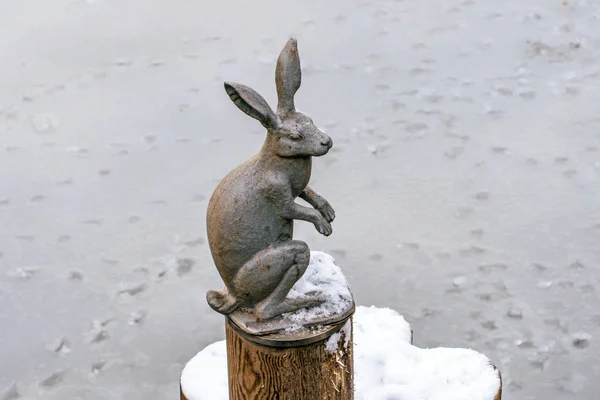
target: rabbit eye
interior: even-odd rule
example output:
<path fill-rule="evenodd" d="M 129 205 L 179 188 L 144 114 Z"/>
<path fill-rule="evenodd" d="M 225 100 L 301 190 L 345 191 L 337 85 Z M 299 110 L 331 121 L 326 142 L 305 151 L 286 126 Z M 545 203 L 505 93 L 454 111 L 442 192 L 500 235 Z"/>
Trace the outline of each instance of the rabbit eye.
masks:
<path fill-rule="evenodd" d="M 292 133 L 294 134 L 290 134 L 289 137 L 291 140 L 298 141 L 303 139 L 304 137 L 304 136 L 298 133 Z"/>

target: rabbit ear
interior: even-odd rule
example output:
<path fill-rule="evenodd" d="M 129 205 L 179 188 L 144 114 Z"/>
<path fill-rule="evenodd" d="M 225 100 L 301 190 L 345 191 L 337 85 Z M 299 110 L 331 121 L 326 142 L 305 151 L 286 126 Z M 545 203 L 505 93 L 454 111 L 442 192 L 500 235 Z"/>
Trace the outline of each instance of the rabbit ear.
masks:
<path fill-rule="evenodd" d="M 278 121 L 277 117 L 263 97 L 251 88 L 241 84 L 225 82 L 224 85 L 226 92 L 237 107 L 249 116 L 258 120 L 266 129 L 274 128 L 278 125 Z"/>
<path fill-rule="evenodd" d="M 294 96 L 301 84 L 301 69 L 297 46 L 297 42 L 295 38 L 290 38 L 283 49 L 278 58 L 276 69 L 276 85 L 278 97 L 278 114 L 284 114 L 294 110 Z"/>

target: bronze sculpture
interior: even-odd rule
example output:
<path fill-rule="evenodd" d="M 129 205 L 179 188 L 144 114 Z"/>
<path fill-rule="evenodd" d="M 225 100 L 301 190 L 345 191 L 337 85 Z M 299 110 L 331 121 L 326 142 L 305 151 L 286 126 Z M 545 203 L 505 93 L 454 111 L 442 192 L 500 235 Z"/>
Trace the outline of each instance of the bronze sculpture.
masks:
<path fill-rule="evenodd" d="M 290 290 L 307 269 L 311 252 L 305 242 L 293 239 L 293 219 L 299 219 L 313 223 L 320 233 L 327 236 L 333 232 L 330 224 L 335 218 L 334 210 L 326 200 L 307 186 L 311 175 L 311 157 L 324 155 L 332 148 L 332 141 L 324 132 L 317 128 L 309 117 L 295 109 L 294 96 L 301 84 L 301 70 L 296 39 L 290 38 L 278 58 L 276 69 L 276 84 L 278 99 L 277 113 L 273 112 L 265 99 L 252 89 L 241 84 L 224 82 L 225 89 L 230 98 L 240 110 L 259 121 L 267 130 L 266 140 L 256 155 L 229 173 L 216 188 L 209 202 L 207 216 L 208 239 L 212 256 L 226 287 L 222 291 L 211 290 L 207 291 L 207 301 L 214 310 L 226 315 L 241 307 L 251 310 L 258 320 L 267 320 L 282 314 L 318 305 L 323 301 L 318 295 L 308 295 L 291 299 L 286 297 Z M 313 208 L 295 203 L 296 196 L 306 200 Z"/>

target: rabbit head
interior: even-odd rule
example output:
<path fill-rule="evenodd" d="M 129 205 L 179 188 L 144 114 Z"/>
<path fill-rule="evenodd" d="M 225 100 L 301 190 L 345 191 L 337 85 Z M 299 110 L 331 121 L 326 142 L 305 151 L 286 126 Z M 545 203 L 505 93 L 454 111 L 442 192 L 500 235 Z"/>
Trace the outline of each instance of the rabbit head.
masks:
<path fill-rule="evenodd" d="M 295 109 L 294 96 L 301 84 L 301 70 L 296 39 L 290 38 L 278 58 L 276 69 L 276 84 L 278 99 L 277 114 L 272 110 L 264 98 L 254 90 L 242 84 L 225 82 L 224 86 L 227 93 L 236 106 L 246 114 L 258 120 L 268 130 L 267 144 L 269 149 L 280 157 L 296 157 L 321 156 L 327 153 L 332 146 L 332 139 L 321 130 L 315 126 L 311 118 Z"/>

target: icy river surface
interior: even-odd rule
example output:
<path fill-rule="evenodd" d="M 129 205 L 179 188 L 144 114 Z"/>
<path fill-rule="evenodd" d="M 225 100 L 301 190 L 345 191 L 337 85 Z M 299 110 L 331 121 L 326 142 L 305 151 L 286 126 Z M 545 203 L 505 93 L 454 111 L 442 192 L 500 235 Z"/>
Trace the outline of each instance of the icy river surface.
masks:
<path fill-rule="evenodd" d="M 178 377 L 185 363 L 201 348 L 224 337 L 223 319 L 206 305 L 205 291 L 222 287 L 207 246 L 204 221 L 208 199 L 221 177 L 258 150 L 263 140 L 264 128 L 235 108 L 222 89 L 224 79 L 251 85 L 275 106 L 274 70 L 276 57 L 289 36 L 297 36 L 304 73 L 296 104 L 333 138 L 334 147 L 328 155 L 314 160 L 312 187 L 330 201 L 337 213 L 331 237 L 320 236 L 311 224 L 297 222 L 295 236 L 334 256 L 349 280 L 358 304 L 390 307 L 403 314 L 414 330 L 416 346 L 470 347 L 489 356 L 504 374 L 505 399 L 598 399 L 600 388 L 600 7 L 599 1 L 519 0 L 279 1 L 97 0 L 0 0 L 0 400 L 32 399 L 137 400 L 178 398 Z"/>

